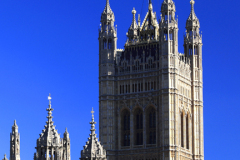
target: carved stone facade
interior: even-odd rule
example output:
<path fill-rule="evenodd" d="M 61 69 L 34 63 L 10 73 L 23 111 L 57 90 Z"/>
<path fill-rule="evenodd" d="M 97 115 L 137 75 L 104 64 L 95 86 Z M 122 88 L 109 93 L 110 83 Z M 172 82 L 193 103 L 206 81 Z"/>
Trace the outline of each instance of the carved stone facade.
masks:
<path fill-rule="evenodd" d="M 137 23 L 135 18 L 136 10 L 132 10 L 133 20 L 127 33 L 128 39 L 123 50 L 117 49 L 117 30 L 115 24 L 115 17 L 108 0 L 101 16 L 101 27 L 99 30 L 99 95 L 100 139 L 107 151 L 108 160 L 204 160 L 203 143 L 203 111 L 202 66 L 202 36 L 199 31 L 200 25 L 199 21 L 194 11 L 194 0 L 191 0 L 191 11 L 186 23 L 186 34 L 184 38 L 184 53 L 178 53 L 178 21 L 175 15 L 176 11 L 175 4 L 172 0 L 164 0 L 161 7 L 161 20 L 158 22 L 156 14 L 153 10 L 153 3 L 149 1 L 148 11 L 141 25 L 140 14 Z"/>

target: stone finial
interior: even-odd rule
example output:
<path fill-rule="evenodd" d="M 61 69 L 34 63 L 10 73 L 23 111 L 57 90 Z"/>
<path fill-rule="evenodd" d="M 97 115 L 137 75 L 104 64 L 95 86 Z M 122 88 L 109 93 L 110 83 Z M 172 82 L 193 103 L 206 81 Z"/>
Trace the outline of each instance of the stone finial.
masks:
<path fill-rule="evenodd" d="M 52 100 L 50 92 L 48 97 L 49 103 L 50 106 L 51 104 L 51 98 Z"/>
<path fill-rule="evenodd" d="M 13 127 L 17 127 L 16 120 L 14 120 L 14 122 Z"/>
<path fill-rule="evenodd" d="M 138 25 L 140 28 L 141 22 L 140 13 L 139 15 L 138 13 Z"/>
<path fill-rule="evenodd" d="M 152 2 L 153 1 L 149 0 L 149 10 L 152 10 L 153 9 Z"/>
<path fill-rule="evenodd" d="M 2 160 L 8 160 L 6 156 L 6 154 L 4 154 L 4 159 Z"/>

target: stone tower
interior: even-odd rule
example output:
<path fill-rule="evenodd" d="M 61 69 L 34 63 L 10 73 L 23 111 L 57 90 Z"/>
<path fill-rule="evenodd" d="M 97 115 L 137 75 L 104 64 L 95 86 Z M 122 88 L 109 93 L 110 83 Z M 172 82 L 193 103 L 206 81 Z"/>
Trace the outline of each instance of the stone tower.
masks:
<path fill-rule="evenodd" d="M 194 0 L 190 1 L 192 8 L 186 24 L 186 34 L 184 37 L 184 53 L 179 53 L 178 48 L 178 20 L 176 17 L 176 7 L 173 0 L 164 0 L 161 7 L 161 13 L 159 23 L 156 14 L 153 9 L 153 5 L 151 0 L 149 0 L 148 11 L 142 23 L 138 14 L 138 23 L 136 20 L 136 10 L 132 9 L 133 19 L 127 34 L 127 40 L 123 50 L 116 49 L 116 39 L 117 31 L 114 27 L 114 14 L 107 0 L 107 4 L 101 17 L 101 28 L 99 31 L 99 95 L 100 138 L 107 152 L 107 156 L 109 160 L 146 160 L 150 159 L 159 160 L 204 160 L 203 145 L 203 106 L 202 83 L 202 36 L 199 32 L 199 21 L 194 11 Z M 113 43 L 108 43 L 108 39 L 110 39 Z"/>
<path fill-rule="evenodd" d="M 46 123 L 45 127 L 40 135 L 40 137 L 37 141 L 36 152 L 34 155 L 34 160 L 70 160 L 70 141 L 68 131 L 67 133 L 67 129 L 64 134 L 64 138 L 62 139 L 55 128 L 55 127 L 53 124 L 52 118 L 52 113 L 53 109 L 51 107 L 51 97 L 50 94 L 48 98 L 49 102 L 49 108 L 47 108 L 48 114 L 47 119 L 48 117 L 48 121 Z"/>
<path fill-rule="evenodd" d="M 101 16 L 101 27 L 99 30 L 99 84 L 100 90 L 99 88 L 100 100 L 99 99 L 100 107 L 100 115 L 102 115 L 100 119 L 100 124 L 112 124 L 110 125 L 105 125 L 100 127 L 100 131 L 102 131 L 101 137 L 99 138 L 108 143 L 104 145 L 109 147 L 107 148 L 115 148 L 112 146 L 115 146 L 114 141 L 114 135 L 115 135 L 113 126 L 114 124 L 114 102 L 115 90 L 114 85 L 115 87 L 115 81 L 114 77 L 115 73 L 115 60 L 117 49 L 116 51 L 117 37 L 117 31 L 114 25 L 115 19 L 114 13 L 110 7 L 109 0 L 107 0 L 105 8 Z"/>
<path fill-rule="evenodd" d="M 20 133 L 18 131 L 18 127 L 16 123 L 16 119 L 14 122 L 14 125 L 12 127 L 12 132 L 10 134 L 10 160 L 20 160 Z"/>
<path fill-rule="evenodd" d="M 191 137 L 192 135 L 191 140 L 189 140 L 191 144 L 189 147 L 191 148 L 194 160 L 197 159 L 202 160 L 203 158 L 204 153 L 203 128 L 203 80 L 202 73 L 203 75 L 202 62 L 202 34 L 200 34 L 200 23 L 195 13 L 194 8 L 195 1 L 191 0 L 190 5 L 191 3 L 191 11 L 186 23 L 186 34 L 184 38 L 184 49 L 185 57 L 187 57 L 191 62 L 191 90 L 192 94 L 191 97 L 192 101 L 191 108 L 191 117 L 192 123 L 190 123 L 195 125 L 190 126 L 191 128 L 192 132 Z M 187 147 L 186 141 L 188 141 L 188 139 L 184 139 L 185 144 L 183 144 Z M 185 117 L 189 116 L 184 113 Z"/>
<path fill-rule="evenodd" d="M 95 126 L 96 122 L 94 120 L 94 112 L 93 110 L 91 111 L 92 115 L 92 121 L 90 122 L 91 126 L 91 133 L 86 144 L 81 152 L 81 156 L 80 160 L 107 160 L 106 157 L 106 151 L 98 140 L 98 139 L 95 132 L 96 131 Z"/>

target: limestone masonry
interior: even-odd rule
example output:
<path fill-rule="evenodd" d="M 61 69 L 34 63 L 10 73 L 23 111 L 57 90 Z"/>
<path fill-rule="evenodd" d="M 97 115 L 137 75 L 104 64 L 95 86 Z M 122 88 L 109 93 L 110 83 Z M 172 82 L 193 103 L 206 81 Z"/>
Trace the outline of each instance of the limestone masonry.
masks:
<path fill-rule="evenodd" d="M 202 71 L 202 36 L 199 31 L 200 25 L 199 20 L 194 11 L 194 0 L 191 0 L 191 11 L 186 23 L 186 34 L 184 37 L 184 53 L 178 53 L 178 21 L 175 14 L 175 3 L 171 0 L 164 0 L 161 7 L 161 17 L 158 23 L 156 13 L 153 9 L 153 5 L 151 0 L 149 0 L 148 11 L 142 23 L 139 14 L 136 20 L 136 10 L 132 9 L 133 19 L 127 34 L 127 42 L 122 50 L 117 49 L 117 30 L 115 24 L 115 16 L 113 11 L 110 7 L 109 0 L 107 0 L 105 8 L 101 16 L 101 27 L 99 31 L 99 95 L 100 139 L 107 151 L 107 156 L 109 160 L 204 160 L 203 131 L 203 104 Z"/>

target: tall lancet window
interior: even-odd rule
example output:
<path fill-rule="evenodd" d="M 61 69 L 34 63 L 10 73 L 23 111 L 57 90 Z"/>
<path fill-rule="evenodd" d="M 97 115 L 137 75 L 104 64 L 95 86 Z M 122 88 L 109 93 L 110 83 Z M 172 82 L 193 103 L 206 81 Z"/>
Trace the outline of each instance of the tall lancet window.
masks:
<path fill-rule="evenodd" d="M 164 40 L 167 41 L 168 39 L 168 31 L 166 30 L 164 30 Z"/>
<path fill-rule="evenodd" d="M 187 115 L 186 120 L 186 148 L 189 149 L 189 115 Z"/>
<path fill-rule="evenodd" d="M 103 41 L 103 49 L 107 49 L 107 40 L 105 38 Z"/>
<path fill-rule="evenodd" d="M 152 107 L 150 107 L 147 111 L 147 126 L 146 124 L 147 128 L 147 143 L 150 144 L 156 144 L 156 110 Z"/>
<path fill-rule="evenodd" d="M 130 146 L 130 111 L 126 109 L 122 111 L 121 121 L 122 125 L 121 123 L 122 128 L 121 126 L 122 134 L 122 146 Z"/>
<path fill-rule="evenodd" d="M 135 145 L 142 145 L 143 143 L 143 111 L 139 108 L 137 108 L 134 113 L 134 128 L 135 132 L 134 130 L 135 136 Z"/>
<path fill-rule="evenodd" d="M 112 49 L 112 40 L 110 38 L 108 41 L 108 49 Z"/>
<path fill-rule="evenodd" d="M 184 121 L 183 123 L 184 117 L 183 113 L 181 113 L 181 147 L 184 147 L 184 135 L 183 137 L 184 133 L 184 123 L 183 125 Z"/>
<path fill-rule="evenodd" d="M 192 45 L 189 45 L 189 55 L 193 55 L 193 50 Z"/>

